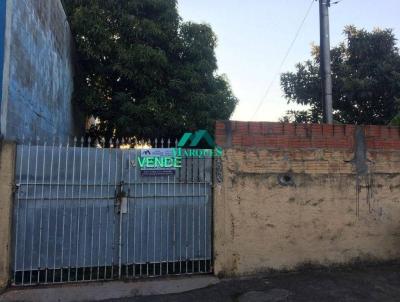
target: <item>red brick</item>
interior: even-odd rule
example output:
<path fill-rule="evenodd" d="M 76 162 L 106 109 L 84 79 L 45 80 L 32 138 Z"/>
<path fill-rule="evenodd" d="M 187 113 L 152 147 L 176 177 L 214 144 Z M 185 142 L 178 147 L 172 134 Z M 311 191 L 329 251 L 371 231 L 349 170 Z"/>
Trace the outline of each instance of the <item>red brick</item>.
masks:
<path fill-rule="evenodd" d="M 346 125 L 342 125 L 338 124 L 340 125 L 334 125 L 333 130 L 333 136 L 337 137 L 341 137 L 346 136 Z"/>
<path fill-rule="evenodd" d="M 257 134 L 262 134 L 263 132 L 263 123 L 259 122 L 252 122 L 250 123 L 249 124 L 249 133 L 250 135 Z"/>
<path fill-rule="evenodd" d="M 267 123 L 263 123 L 263 133 L 267 135 L 282 135 L 284 132 L 284 125 L 283 123 L 279 123 L 265 122 Z"/>
<path fill-rule="evenodd" d="M 294 124 L 286 123 L 284 125 L 283 123 L 283 127 L 284 131 L 283 131 L 285 135 L 295 135 L 296 131 L 295 125 Z"/>
<path fill-rule="evenodd" d="M 225 122 L 221 121 L 216 121 L 215 128 L 217 130 L 225 130 Z"/>
<path fill-rule="evenodd" d="M 289 146 L 293 148 L 310 148 L 311 146 L 310 141 L 308 139 L 302 138 L 296 138 L 298 139 L 293 139 L 289 141 Z"/>
<path fill-rule="evenodd" d="M 234 133 L 232 137 L 232 145 L 236 146 L 240 146 L 242 142 L 242 135 L 235 133 Z"/>
<path fill-rule="evenodd" d="M 236 127 L 236 124 L 239 122 L 235 121 L 229 121 L 229 124 L 231 125 L 229 125 L 232 131 L 235 131 Z"/>
<path fill-rule="evenodd" d="M 247 122 L 235 122 L 235 127 L 234 131 L 238 133 L 247 134 L 249 133 L 249 123 Z"/>
<path fill-rule="evenodd" d="M 380 133 L 379 137 L 382 138 L 390 138 L 390 129 L 387 127 L 382 126 L 381 128 L 380 126 Z"/>
<path fill-rule="evenodd" d="M 388 127 L 389 129 L 389 137 L 395 139 L 400 139 L 400 127 Z"/>
<path fill-rule="evenodd" d="M 321 124 L 312 124 L 310 125 L 311 131 L 311 135 L 314 136 L 322 136 L 323 134 L 323 128 Z"/>
<path fill-rule="evenodd" d="M 217 134 L 215 136 L 215 141 L 217 145 L 221 145 L 225 144 L 226 139 L 225 135 L 221 135 Z"/>
<path fill-rule="evenodd" d="M 345 135 L 349 137 L 349 136 L 354 137 L 354 135 L 356 127 L 355 125 L 345 125 Z"/>
<path fill-rule="evenodd" d="M 242 146 L 249 147 L 253 147 L 254 145 L 254 138 L 251 136 L 246 136 L 242 138 Z"/>
<path fill-rule="evenodd" d="M 379 150 L 400 150 L 400 140 L 384 139 L 385 138 L 380 139 L 376 138 L 369 138 L 371 139 L 367 139 L 367 148 Z"/>
<path fill-rule="evenodd" d="M 334 132 L 334 125 L 332 124 L 324 124 L 322 125 L 323 129 L 323 135 L 326 136 L 333 136 Z"/>
<path fill-rule="evenodd" d="M 308 135 L 308 130 L 307 125 L 303 124 L 296 124 L 295 127 L 295 135 L 298 136 L 304 137 Z"/>
<path fill-rule="evenodd" d="M 220 129 L 215 129 L 215 135 L 225 135 L 226 131 L 224 129 L 218 128 Z"/>
<path fill-rule="evenodd" d="M 230 127 L 232 130 L 232 145 L 237 146 L 275 148 L 319 148 L 342 149 L 352 149 L 354 145 L 354 133 L 357 125 L 336 125 L 302 124 L 277 123 L 265 122 L 249 122 L 231 121 Z M 388 150 L 400 150 L 400 127 L 395 127 L 379 126 L 369 125 L 364 128 L 365 130 L 368 148 L 375 150 L 383 149 Z M 216 121 L 216 141 L 220 144 L 224 144 L 226 140 L 225 122 Z"/>

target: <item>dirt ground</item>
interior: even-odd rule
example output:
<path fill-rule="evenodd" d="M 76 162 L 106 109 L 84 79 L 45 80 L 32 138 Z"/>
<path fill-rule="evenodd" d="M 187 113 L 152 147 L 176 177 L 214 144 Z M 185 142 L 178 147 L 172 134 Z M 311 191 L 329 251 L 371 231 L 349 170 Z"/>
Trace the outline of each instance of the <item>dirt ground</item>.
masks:
<path fill-rule="evenodd" d="M 400 301 L 400 264 L 386 264 L 384 265 L 352 268 L 320 269 L 304 269 L 298 272 L 286 273 L 273 273 L 250 277 L 224 280 L 216 285 L 201 289 L 179 294 L 130 298 L 128 299 L 109 300 L 109 302 L 126 302 L 130 301 L 141 302 L 186 302 L 209 301 L 233 302 L 306 301 L 321 301 L 325 302 L 334 301 Z"/>

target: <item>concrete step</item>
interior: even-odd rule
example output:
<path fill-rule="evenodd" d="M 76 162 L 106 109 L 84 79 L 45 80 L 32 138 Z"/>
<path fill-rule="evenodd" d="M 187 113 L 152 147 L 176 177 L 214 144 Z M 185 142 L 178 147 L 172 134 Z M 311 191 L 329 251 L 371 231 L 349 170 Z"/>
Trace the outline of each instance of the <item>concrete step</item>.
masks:
<path fill-rule="evenodd" d="M 151 279 L 125 282 L 123 281 L 99 282 L 61 285 L 56 285 L 44 287 L 11 288 L 0 296 L 0 302 L 4 301 L 35 302 L 39 301 L 48 302 L 46 301 L 70 302 L 102 301 L 112 299 L 127 298 L 141 296 L 160 295 L 180 293 L 210 286 L 219 283 L 219 279 L 213 276 L 199 276 L 171 277 L 163 279 Z"/>

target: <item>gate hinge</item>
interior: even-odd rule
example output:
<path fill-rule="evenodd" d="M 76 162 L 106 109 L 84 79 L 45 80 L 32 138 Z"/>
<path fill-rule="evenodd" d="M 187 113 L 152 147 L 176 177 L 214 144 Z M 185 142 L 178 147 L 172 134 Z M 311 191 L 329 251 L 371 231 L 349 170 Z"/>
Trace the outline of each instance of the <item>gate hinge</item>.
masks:
<path fill-rule="evenodd" d="M 20 188 L 20 184 L 14 184 L 13 187 L 12 193 L 16 193 L 19 189 Z"/>

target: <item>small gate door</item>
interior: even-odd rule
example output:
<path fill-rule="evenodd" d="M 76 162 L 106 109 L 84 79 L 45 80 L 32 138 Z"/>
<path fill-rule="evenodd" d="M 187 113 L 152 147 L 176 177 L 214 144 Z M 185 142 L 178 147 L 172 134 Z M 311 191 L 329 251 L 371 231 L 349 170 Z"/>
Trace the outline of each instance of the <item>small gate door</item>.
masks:
<path fill-rule="evenodd" d="M 123 160 L 127 169 L 124 174 L 123 192 L 127 195 L 126 204 L 122 206 L 119 231 L 121 248 L 120 247 L 121 275 L 126 276 L 159 276 L 169 274 L 206 273 L 211 271 L 211 196 L 212 162 L 211 158 L 203 158 L 183 157 L 182 162 L 182 168 L 176 170 L 174 175 L 156 176 L 143 176 L 137 163 L 141 151 L 133 150 L 123 154 Z"/>
<path fill-rule="evenodd" d="M 13 226 L 13 285 L 25 285 L 104 280 L 176 274 L 211 273 L 211 225 L 212 209 L 211 200 L 212 158 L 182 158 L 182 167 L 167 175 L 162 173 L 145 176 L 137 163 L 142 151 L 134 149 L 124 150 L 116 148 L 97 148 L 77 146 L 76 140 L 73 145 L 43 145 L 21 144 L 17 148 L 16 183 Z"/>

